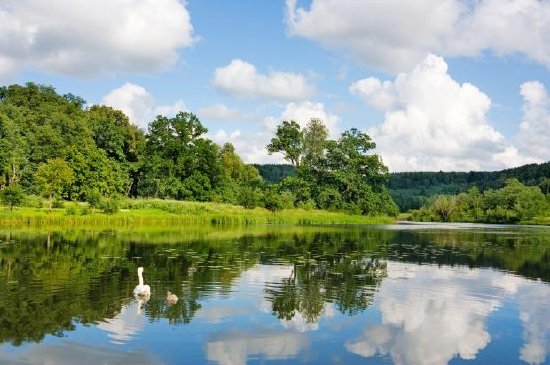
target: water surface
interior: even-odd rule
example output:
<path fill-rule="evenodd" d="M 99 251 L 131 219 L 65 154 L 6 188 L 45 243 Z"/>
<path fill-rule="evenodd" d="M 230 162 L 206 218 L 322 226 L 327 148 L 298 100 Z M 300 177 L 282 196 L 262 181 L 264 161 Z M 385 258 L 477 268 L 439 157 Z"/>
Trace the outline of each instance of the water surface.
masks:
<path fill-rule="evenodd" d="M 519 227 L 487 225 L 399 225 L 359 227 L 274 227 L 226 229 L 199 227 L 168 231 L 162 230 L 138 233 L 105 231 L 2 231 L 0 237 L 0 364 L 352 364 L 550 364 L 550 229 L 542 227 Z M 145 281 L 153 289 L 150 298 L 133 297 L 138 267 L 143 265 Z M 178 303 L 168 303 L 165 296 L 169 289 L 179 297 Z"/>

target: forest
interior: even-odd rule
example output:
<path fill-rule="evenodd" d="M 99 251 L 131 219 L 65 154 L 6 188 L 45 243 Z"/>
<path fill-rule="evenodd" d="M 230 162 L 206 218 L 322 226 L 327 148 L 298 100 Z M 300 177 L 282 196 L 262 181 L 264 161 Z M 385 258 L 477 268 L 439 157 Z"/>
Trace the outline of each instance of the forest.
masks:
<path fill-rule="evenodd" d="M 108 208 L 121 198 L 153 198 L 226 203 L 250 208 L 263 207 L 273 211 L 289 208 L 320 209 L 366 215 L 397 214 L 397 208 L 386 189 L 388 170 L 372 151 L 375 145 L 368 135 L 356 129 L 345 130 L 337 140 L 330 140 L 322 120 L 313 120 L 303 129 L 295 121 L 282 121 L 267 148 L 270 153 L 280 153 L 294 166 L 295 176 L 287 176 L 276 183 L 263 179 L 256 168 L 243 162 L 231 144 L 218 145 L 206 137 L 208 130 L 194 113 L 181 111 L 174 118 L 160 115 L 150 122 L 145 132 L 131 123 L 123 112 L 101 105 L 88 105 L 81 97 L 71 94 L 59 95 L 52 86 L 29 84 L 0 87 L 0 181 L 2 202 L 10 209 L 19 205 L 36 205 L 44 199 L 50 209 L 62 206 L 66 201 L 86 202 L 92 207 L 104 206 L 106 212 L 117 210 Z"/>
<path fill-rule="evenodd" d="M 550 190 L 550 162 L 539 164 L 529 164 L 515 168 L 492 172 L 482 171 L 458 172 L 410 172 L 390 173 L 388 187 L 392 197 L 402 211 L 406 211 L 410 209 L 417 209 L 424 205 L 431 197 L 442 194 L 453 195 L 466 192 L 472 187 L 476 187 L 482 192 L 491 189 L 500 189 L 504 187 L 508 179 L 516 179 L 523 184 L 529 186 L 539 186 L 543 193 L 548 194 Z"/>

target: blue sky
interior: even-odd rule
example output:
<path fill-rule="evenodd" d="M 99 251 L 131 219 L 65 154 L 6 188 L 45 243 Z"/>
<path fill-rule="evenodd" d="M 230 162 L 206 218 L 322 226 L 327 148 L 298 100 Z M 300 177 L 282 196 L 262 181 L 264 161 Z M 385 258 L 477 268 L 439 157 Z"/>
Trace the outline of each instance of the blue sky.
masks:
<path fill-rule="evenodd" d="M 144 128 L 158 113 L 170 115 L 181 109 L 197 113 L 217 143 L 232 142 L 245 162 L 282 162 L 280 155 L 268 156 L 265 147 L 281 120 L 294 119 L 305 125 L 312 116 L 324 119 L 333 137 L 353 126 L 369 133 L 377 144 L 377 151 L 392 171 L 437 170 L 493 170 L 550 160 L 550 83 L 550 0 L 447 0 L 389 1 L 364 0 L 252 1 L 192 0 L 76 1 L 5 0 L 0 3 L 0 82 L 5 85 L 30 81 L 54 86 L 61 93 L 69 92 L 83 97 L 90 104 L 106 104 L 125 111 L 134 123 Z"/>

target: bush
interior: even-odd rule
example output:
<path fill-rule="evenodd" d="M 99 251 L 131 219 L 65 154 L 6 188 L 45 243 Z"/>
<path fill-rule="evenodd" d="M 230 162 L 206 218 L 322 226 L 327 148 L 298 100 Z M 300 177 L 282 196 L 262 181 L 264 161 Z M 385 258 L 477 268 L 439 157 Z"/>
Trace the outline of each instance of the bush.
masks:
<path fill-rule="evenodd" d="M 35 195 L 26 195 L 21 205 L 26 207 L 35 208 L 42 208 L 43 204 L 43 198 L 39 196 Z"/>
<path fill-rule="evenodd" d="M 280 194 L 273 188 L 266 190 L 264 197 L 264 207 L 269 210 L 273 212 L 277 211 L 282 210 L 284 206 L 284 202 Z"/>
<path fill-rule="evenodd" d="M 61 199 L 54 199 L 52 203 L 52 208 L 60 208 L 58 209 L 64 208 L 65 204 L 65 202 Z"/>
<path fill-rule="evenodd" d="M 281 193 L 280 194 L 280 198 L 282 209 L 290 209 L 294 208 L 295 200 L 295 195 L 289 191 L 285 191 Z"/>
<path fill-rule="evenodd" d="M 99 207 L 99 209 L 101 209 L 103 213 L 108 214 L 114 214 L 118 212 L 120 208 L 120 199 L 119 199 L 115 197 L 111 197 L 109 198 L 105 198 L 101 199 Z"/>
<path fill-rule="evenodd" d="M 87 204 L 83 205 L 82 204 L 80 211 L 80 215 L 89 215 L 91 212 L 90 206 Z"/>
<path fill-rule="evenodd" d="M 72 202 L 67 204 L 66 205 L 65 210 L 65 214 L 71 216 L 73 216 L 77 214 L 78 203 Z"/>
<path fill-rule="evenodd" d="M 87 192 L 86 196 L 86 200 L 91 208 L 99 208 L 103 197 L 101 193 L 100 193 L 98 189 L 92 189 L 91 191 Z"/>
<path fill-rule="evenodd" d="M 239 190 L 238 200 L 238 204 L 248 209 L 252 209 L 260 205 L 261 195 L 260 190 L 249 186 L 244 186 Z"/>
<path fill-rule="evenodd" d="M 316 204 L 314 200 L 313 199 L 309 199 L 305 201 L 300 201 L 297 203 L 297 207 L 306 210 L 312 210 L 316 209 Z"/>

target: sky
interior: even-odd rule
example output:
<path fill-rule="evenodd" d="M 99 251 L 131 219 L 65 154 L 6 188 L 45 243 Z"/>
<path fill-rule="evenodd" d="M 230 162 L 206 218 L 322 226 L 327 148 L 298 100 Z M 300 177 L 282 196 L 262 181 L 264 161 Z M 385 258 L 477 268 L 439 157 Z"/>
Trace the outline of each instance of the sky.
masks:
<path fill-rule="evenodd" d="M 375 151 L 391 171 L 448 171 L 495 170 L 550 161 L 550 0 L 248 0 L 48 0 L 0 0 L 0 85 L 31 82 L 54 86 L 59 94 L 70 93 L 83 97 L 89 105 L 102 104 L 123 110 L 144 131 L 157 114 L 172 116 L 183 110 L 197 114 L 215 143 L 231 142 L 246 163 L 284 163 L 281 154 L 268 155 L 266 147 L 282 120 L 296 120 L 304 127 L 311 118 L 322 118 L 334 139 L 345 130 L 355 127 L 369 134 L 377 146 Z"/>

